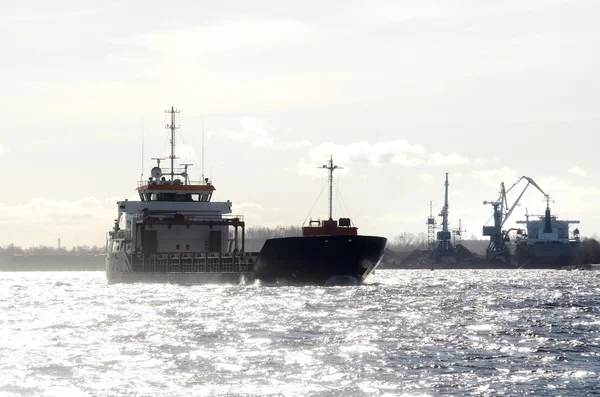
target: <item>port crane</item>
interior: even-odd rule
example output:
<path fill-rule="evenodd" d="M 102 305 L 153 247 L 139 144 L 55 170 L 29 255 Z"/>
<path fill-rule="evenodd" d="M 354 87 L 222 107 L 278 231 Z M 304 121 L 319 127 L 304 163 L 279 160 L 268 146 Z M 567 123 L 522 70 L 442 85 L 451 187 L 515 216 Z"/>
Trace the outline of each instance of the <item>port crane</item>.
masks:
<path fill-rule="evenodd" d="M 442 231 L 437 232 L 437 240 L 436 247 L 434 251 L 434 258 L 438 261 L 445 257 L 455 258 L 456 254 L 456 250 L 451 240 L 451 232 L 448 226 L 448 210 L 449 206 L 448 201 L 448 189 L 449 185 L 448 178 L 448 173 L 446 173 L 445 184 L 445 194 L 444 205 L 439 215 L 442 219 Z"/>
<path fill-rule="evenodd" d="M 433 215 L 433 206 L 432 201 L 430 201 L 429 206 L 430 211 L 429 216 L 427 219 L 428 237 L 428 249 L 429 251 L 433 251 L 435 247 L 436 240 L 435 231 L 437 224 L 435 217 Z"/>
<path fill-rule="evenodd" d="M 462 219 L 459 219 L 458 226 L 459 227 L 450 229 L 452 233 L 454 246 L 456 247 L 456 241 L 457 235 L 459 240 L 459 244 L 463 243 L 462 242 L 463 237 L 463 233 L 466 233 L 466 230 L 462 228 Z"/>
<path fill-rule="evenodd" d="M 503 259 L 506 263 L 510 263 L 510 252 L 507 243 L 510 241 L 508 233 L 513 229 L 503 230 L 503 227 L 511 215 L 529 186 L 532 185 L 543 194 L 546 200 L 549 200 L 549 197 L 532 178 L 525 176 L 521 176 L 507 191 L 503 182 L 501 183 L 500 196 L 496 201 L 484 201 L 483 205 L 492 205 L 493 209 L 493 216 L 494 226 L 483 226 L 483 236 L 490 236 L 490 242 L 486 251 L 486 255 L 487 259 Z M 523 180 L 528 182 L 510 208 L 508 204 L 507 195 L 510 191 L 518 185 Z"/>

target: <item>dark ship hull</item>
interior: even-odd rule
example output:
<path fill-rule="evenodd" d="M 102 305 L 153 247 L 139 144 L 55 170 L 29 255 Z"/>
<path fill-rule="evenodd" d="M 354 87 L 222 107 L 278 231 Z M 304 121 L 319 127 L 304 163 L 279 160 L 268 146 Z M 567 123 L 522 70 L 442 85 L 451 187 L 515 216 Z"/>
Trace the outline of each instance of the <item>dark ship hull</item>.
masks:
<path fill-rule="evenodd" d="M 576 260 L 576 255 L 577 245 L 568 243 L 550 242 L 544 243 L 522 244 L 517 246 L 516 253 L 516 261 L 517 267 L 524 268 L 542 268 L 553 269 L 575 264 Z"/>
<path fill-rule="evenodd" d="M 313 284 L 318 285 L 334 285 L 361 284 L 366 278 L 379 264 L 383 256 L 387 239 L 383 237 L 351 235 L 323 235 L 317 236 L 290 237 L 270 239 L 266 241 L 258 256 L 254 271 L 254 278 L 269 283 L 287 283 L 295 285 Z"/>

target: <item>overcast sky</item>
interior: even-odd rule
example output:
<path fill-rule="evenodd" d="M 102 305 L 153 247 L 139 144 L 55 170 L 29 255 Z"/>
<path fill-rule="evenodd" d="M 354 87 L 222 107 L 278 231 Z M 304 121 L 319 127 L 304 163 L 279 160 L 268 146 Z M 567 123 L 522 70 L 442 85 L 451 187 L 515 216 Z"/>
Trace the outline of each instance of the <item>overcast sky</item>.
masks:
<path fill-rule="evenodd" d="M 117 212 L 116 200 L 135 197 L 135 188 L 141 173 L 141 136 L 145 132 L 145 177 L 152 165 L 148 158 L 165 154 L 168 136 L 164 111 L 172 105 L 181 110 L 181 158 L 197 162 L 191 173 L 198 180 L 202 161 L 202 119 L 205 133 L 205 173 L 212 178 L 217 190 L 213 200 L 232 200 L 235 213 L 245 214 L 248 226 L 300 225 L 309 216 L 326 216 L 326 191 L 311 212 L 325 181 L 325 174 L 317 168 L 332 154 L 336 163 L 344 168 L 335 176 L 347 211 L 335 213 L 351 217 L 361 233 L 392 237 L 402 232 L 425 233 L 430 199 L 437 215 L 442 205 L 444 172 L 450 172 L 450 220 L 455 228 L 460 218 L 468 235 L 479 235 L 492 211 L 481 202 L 497 199 L 500 181 L 512 186 L 522 174 L 531 177 L 555 200 L 551 207 L 561 218 L 580 219 L 582 235 L 600 234 L 600 161 L 598 156 L 600 117 L 600 3 L 595 0 L 534 0 L 312 1 L 113 1 L 91 2 L 57 0 L 13 2 L 0 8 L 0 117 L 0 164 L 5 173 L 0 196 L 0 245 L 55 245 L 59 236 L 65 246 L 102 244 Z M 542 194 L 530 188 L 512 218 L 513 224 L 526 213 L 543 213 Z M 508 197 L 511 203 L 525 186 L 522 181 Z"/>

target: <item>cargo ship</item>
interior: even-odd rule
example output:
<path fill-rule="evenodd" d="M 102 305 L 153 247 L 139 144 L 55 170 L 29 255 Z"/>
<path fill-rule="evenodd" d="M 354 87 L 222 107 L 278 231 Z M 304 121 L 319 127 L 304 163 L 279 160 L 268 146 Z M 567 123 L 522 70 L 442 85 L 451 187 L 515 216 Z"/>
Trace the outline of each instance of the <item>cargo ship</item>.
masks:
<path fill-rule="evenodd" d="M 118 216 L 111 231 L 107 232 L 105 270 L 108 283 L 131 282 L 161 282 L 187 284 L 218 283 L 238 283 L 251 281 L 257 253 L 245 252 L 245 223 L 242 215 L 232 215 L 232 201 L 211 202 L 215 187 L 208 178 L 195 182 L 191 181 L 188 174 L 189 164 L 175 165 L 175 118 L 178 111 L 172 107 L 168 110 L 171 120 L 167 127 L 170 131 L 170 168 L 161 169 L 161 158 L 156 159 L 157 165 L 151 169 L 151 177 L 139 182 L 137 188 L 140 200 L 132 201 L 126 200 L 117 202 Z"/>
<path fill-rule="evenodd" d="M 302 226 L 302 236 L 294 237 L 273 238 L 266 241 L 258 255 L 254 273 L 255 278 L 266 283 L 301 285 L 311 284 L 318 285 L 357 285 L 363 283 L 379 264 L 383 256 L 387 239 L 383 237 L 358 235 L 358 230 L 348 218 L 333 219 L 332 208 L 332 196 L 333 172 L 340 167 L 334 165 L 331 156 L 328 164 L 321 167 L 329 171 L 329 216 L 327 220 L 310 220 L 308 226 Z"/>
<path fill-rule="evenodd" d="M 581 243 L 579 228 L 570 231 L 570 225 L 579 224 L 579 220 L 561 220 L 551 213 L 548 196 L 545 215 L 526 215 L 526 220 L 516 222 L 525 226 L 526 230 L 518 229 L 515 241 L 515 260 L 517 267 L 526 268 L 555 268 L 575 264 L 577 251 Z"/>

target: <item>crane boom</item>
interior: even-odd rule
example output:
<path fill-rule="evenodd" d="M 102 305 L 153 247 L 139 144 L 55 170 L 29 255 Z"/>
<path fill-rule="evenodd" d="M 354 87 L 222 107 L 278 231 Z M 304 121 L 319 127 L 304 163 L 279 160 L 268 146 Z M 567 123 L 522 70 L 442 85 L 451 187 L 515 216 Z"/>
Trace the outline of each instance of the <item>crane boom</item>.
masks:
<path fill-rule="evenodd" d="M 523 190 L 515 201 L 511 207 L 506 213 L 502 222 L 501 226 L 503 226 L 506 222 L 518 204 L 520 200 L 529 186 L 532 185 L 536 188 L 543 194 L 546 199 L 548 196 L 541 188 L 532 178 L 525 176 L 521 176 L 518 181 L 509 188 L 504 195 L 504 200 L 506 200 L 506 194 L 516 186 L 523 179 L 527 181 L 527 184 Z"/>
<path fill-rule="evenodd" d="M 537 184 L 532 178 L 526 177 L 524 176 L 523 178 L 527 179 L 529 183 L 533 185 L 535 187 L 546 197 L 548 197 L 548 193 L 547 195 Z"/>
<path fill-rule="evenodd" d="M 529 187 L 530 183 L 528 183 L 513 204 L 504 217 L 501 226 L 505 226 L 504 225 L 518 204 L 518 203 L 524 194 L 528 187 Z"/>

